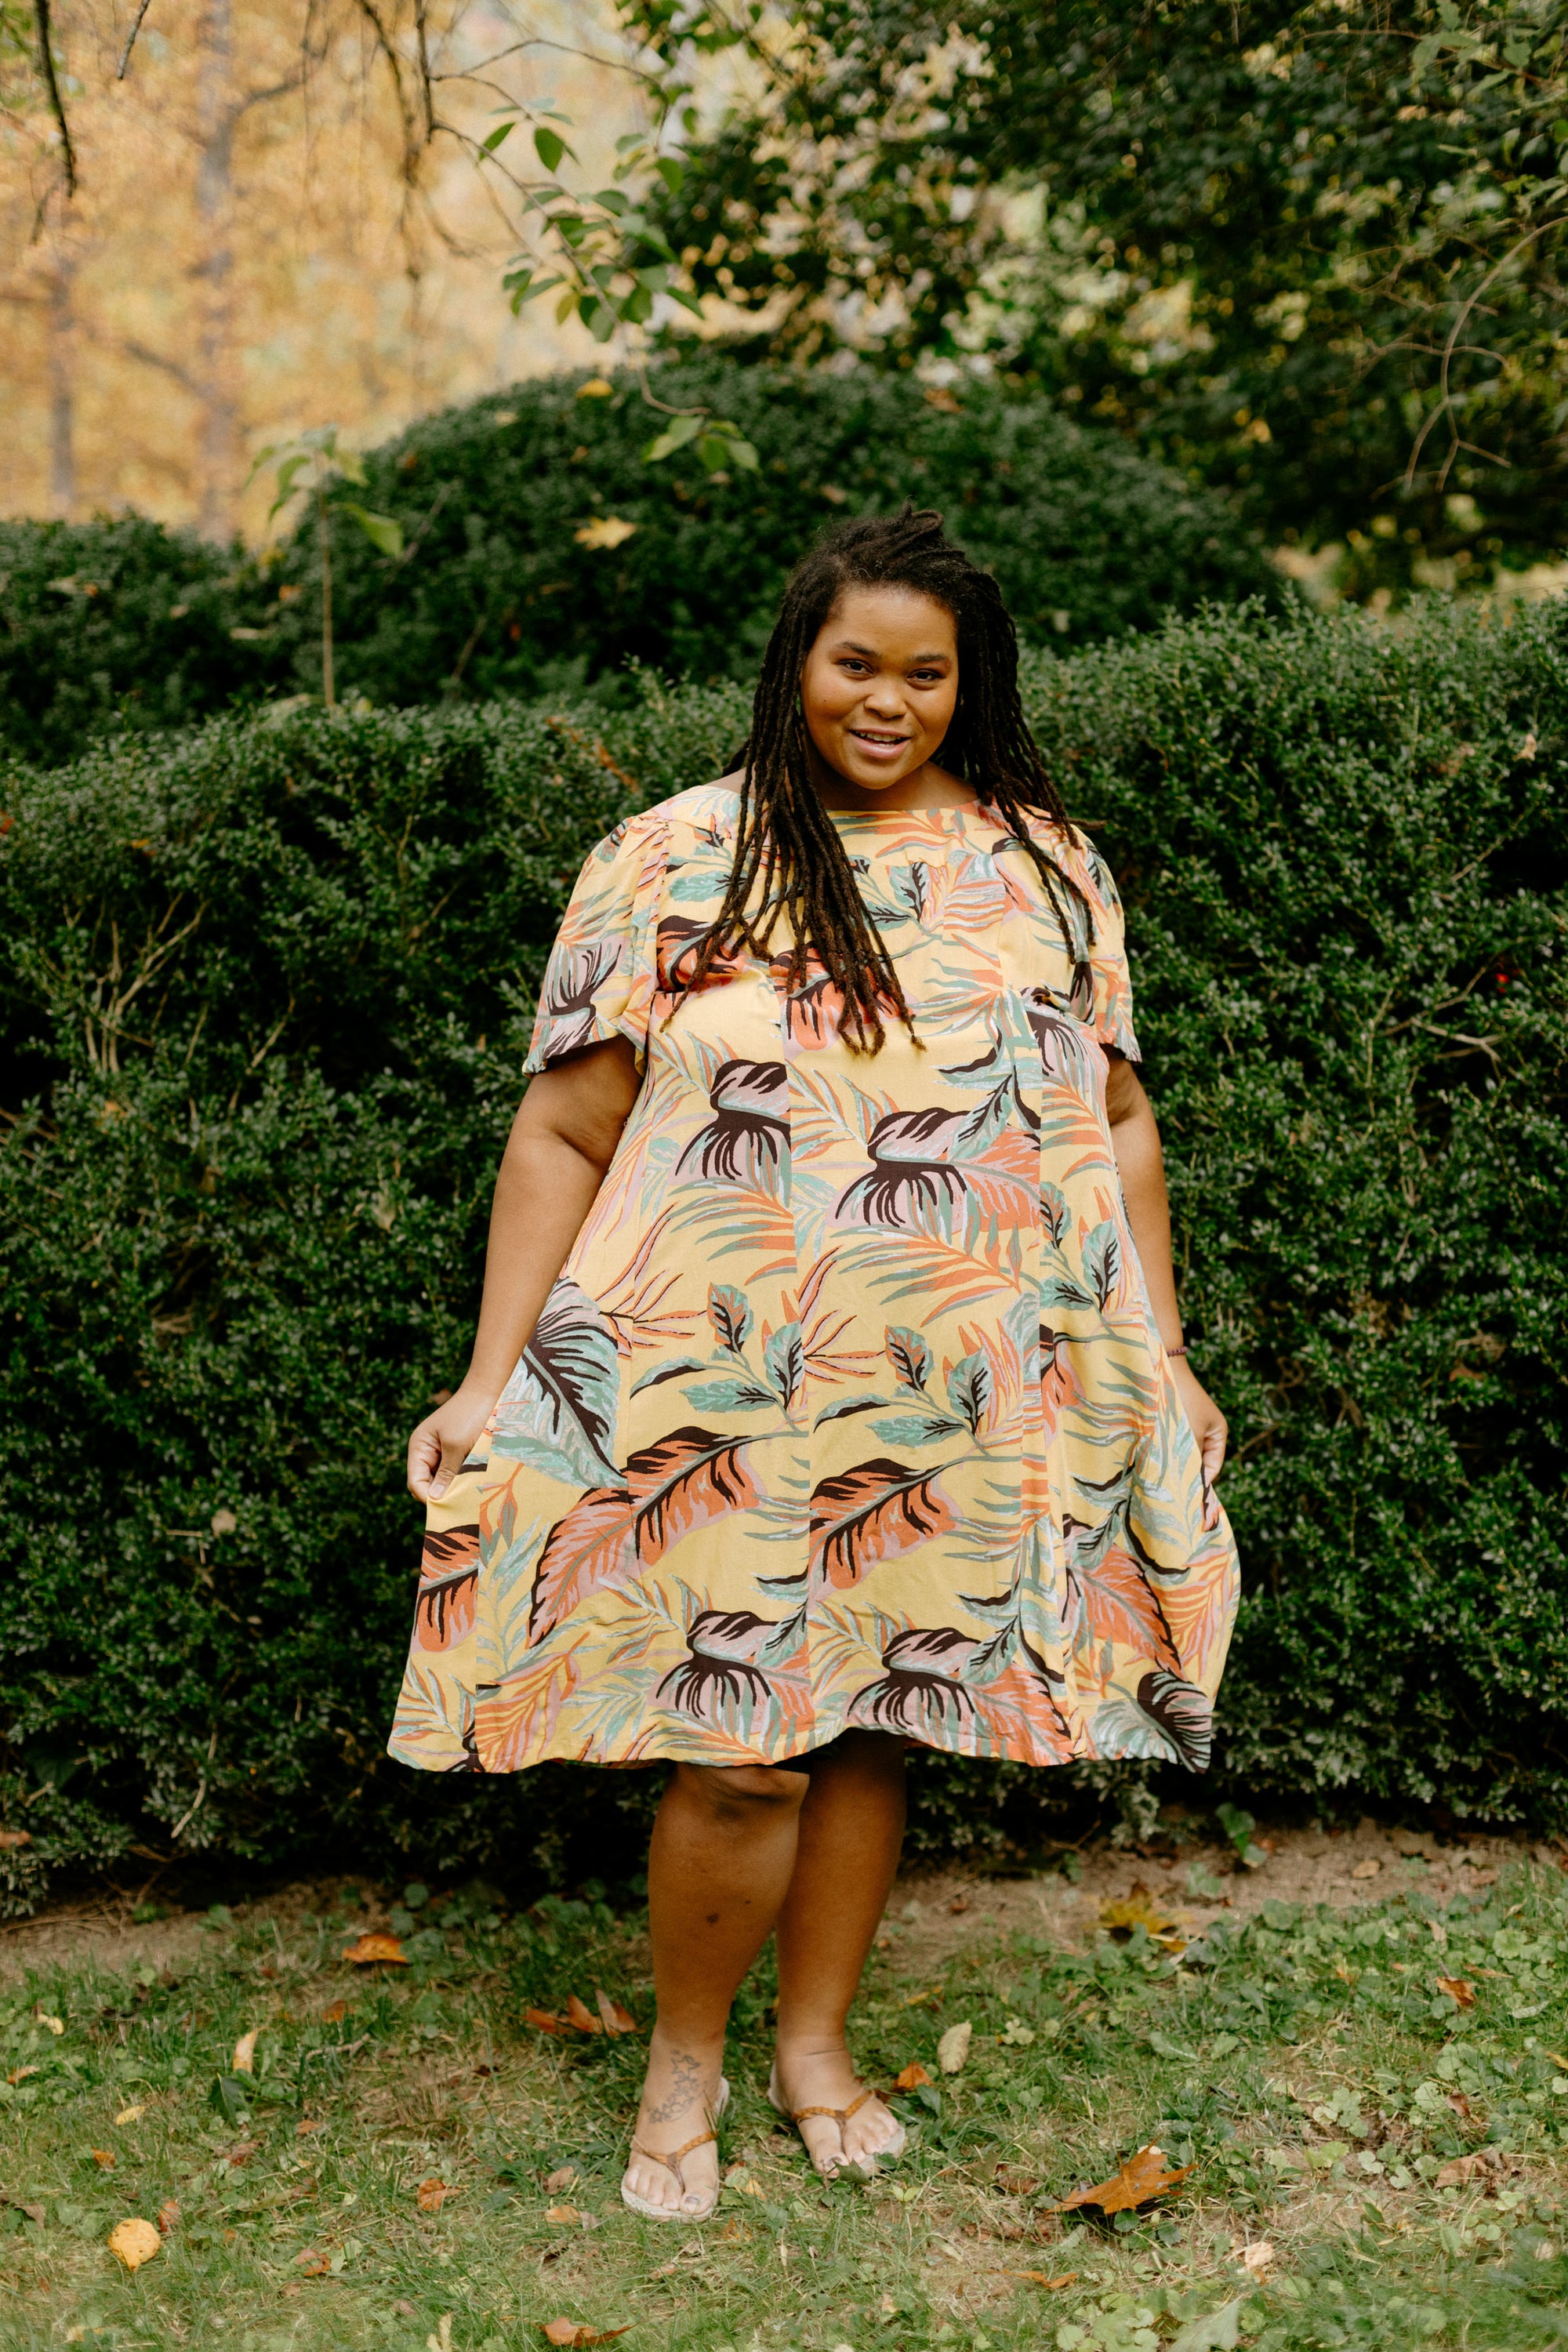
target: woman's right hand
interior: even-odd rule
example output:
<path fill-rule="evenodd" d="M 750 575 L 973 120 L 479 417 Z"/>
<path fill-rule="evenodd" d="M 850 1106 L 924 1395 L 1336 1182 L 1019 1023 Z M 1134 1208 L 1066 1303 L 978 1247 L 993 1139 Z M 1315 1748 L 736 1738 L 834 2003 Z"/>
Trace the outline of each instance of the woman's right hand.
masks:
<path fill-rule="evenodd" d="M 494 1395 L 476 1391 L 465 1383 L 415 1428 L 409 1442 L 407 1456 L 407 1487 L 416 1501 L 427 1504 L 440 1500 L 489 1421 L 496 1402 Z"/>

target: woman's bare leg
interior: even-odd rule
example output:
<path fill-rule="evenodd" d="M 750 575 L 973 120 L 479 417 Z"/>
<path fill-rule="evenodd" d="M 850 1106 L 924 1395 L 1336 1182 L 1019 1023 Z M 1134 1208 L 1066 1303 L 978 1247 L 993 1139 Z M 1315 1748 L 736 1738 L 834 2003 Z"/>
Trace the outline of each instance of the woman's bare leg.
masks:
<path fill-rule="evenodd" d="M 735 1992 L 773 1927 L 795 1870 L 800 1811 L 809 1785 L 805 1774 L 783 1768 L 676 1766 L 656 1820 L 649 1856 L 649 1919 L 658 2011 L 635 2136 L 646 2149 L 672 2150 L 708 2127 L 718 2093 L 727 2020 Z M 671 2172 L 634 2151 L 626 2176 L 627 2187 L 651 2203 L 681 2210 L 682 2197 Z M 707 2202 L 716 2180 L 717 2149 L 709 2143 L 683 2160 L 687 2209 Z"/>
<path fill-rule="evenodd" d="M 800 1811 L 795 1869 L 777 1921 L 778 1982 L 777 2080 L 782 2099 L 792 2110 L 811 2105 L 846 2108 L 859 2093 L 845 2040 L 846 2021 L 897 1870 L 905 1818 L 905 1759 L 903 1740 L 879 1733 L 849 1732 L 811 1759 L 810 1790 Z M 844 2127 L 843 2149 L 852 2161 L 870 2157 L 894 2137 L 897 2124 L 880 2100 L 871 2100 Z M 818 2167 L 839 2154 L 838 2126 L 829 2118 L 808 2118 L 800 2128 Z"/>

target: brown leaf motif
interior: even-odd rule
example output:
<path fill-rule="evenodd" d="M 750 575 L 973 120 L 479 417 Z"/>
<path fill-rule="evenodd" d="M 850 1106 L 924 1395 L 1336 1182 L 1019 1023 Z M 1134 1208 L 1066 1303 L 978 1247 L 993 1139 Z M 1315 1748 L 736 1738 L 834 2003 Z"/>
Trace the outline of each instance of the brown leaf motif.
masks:
<path fill-rule="evenodd" d="M 935 1475 L 886 1458 L 875 1457 L 818 1483 L 812 1496 L 811 1559 L 814 1576 L 841 1590 L 854 1586 L 870 1567 L 905 1554 L 957 1527 L 957 1517 Z"/>

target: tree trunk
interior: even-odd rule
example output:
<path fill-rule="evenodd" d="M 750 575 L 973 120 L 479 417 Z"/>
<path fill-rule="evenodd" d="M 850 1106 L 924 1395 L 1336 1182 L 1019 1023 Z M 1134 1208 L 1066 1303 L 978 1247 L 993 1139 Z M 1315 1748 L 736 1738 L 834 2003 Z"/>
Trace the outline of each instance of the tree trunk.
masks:
<path fill-rule="evenodd" d="M 74 440 L 75 321 L 72 298 L 75 264 L 64 248 L 58 250 L 47 280 L 47 364 L 50 457 L 50 508 L 55 516 L 68 520 L 74 513 L 78 498 Z"/>
<path fill-rule="evenodd" d="M 234 346 L 234 244 L 233 140 L 237 113 L 232 89 L 233 50 L 232 0 L 207 0 L 203 18 L 197 107 L 199 157 L 195 194 L 202 254 L 195 273 L 198 288 L 197 374 L 202 389 L 198 528 L 209 538 L 228 539 L 236 527 L 239 442 Z"/>

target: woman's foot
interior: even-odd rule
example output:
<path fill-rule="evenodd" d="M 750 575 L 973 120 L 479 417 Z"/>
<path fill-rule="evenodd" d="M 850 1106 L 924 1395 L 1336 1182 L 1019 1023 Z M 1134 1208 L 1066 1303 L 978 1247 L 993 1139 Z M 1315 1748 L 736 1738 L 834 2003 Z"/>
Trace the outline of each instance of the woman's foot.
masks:
<path fill-rule="evenodd" d="M 878 2095 L 858 2080 L 846 2047 L 841 2044 L 779 2046 L 768 2091 L 776 2106 L 795 2117 L 804 2109 L 856 2110 L 840 2125 L 834 2113 L 805 2115 L 796 2125 L 815 2168 L 826 2179 L 850 2167 L 868 2175 L 880 2160 L 892 2160 L 905 2146 L 905 2130 Z"/>
<path fill-rule="evenodd" d="M 656 2024 L 650 2042 L 649 2059 L 623 2189 L 642 2204 L 676 2218 L 700 2220 L 712 2210 L 719 2189 L 718 2146 L 710 2134 L 721 2107 L 721 2043 L 708 2051 L 674 2045 Z M 658 2160 L 684 2148 L 675 2166 Z"/>

